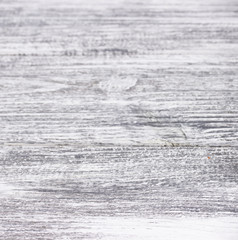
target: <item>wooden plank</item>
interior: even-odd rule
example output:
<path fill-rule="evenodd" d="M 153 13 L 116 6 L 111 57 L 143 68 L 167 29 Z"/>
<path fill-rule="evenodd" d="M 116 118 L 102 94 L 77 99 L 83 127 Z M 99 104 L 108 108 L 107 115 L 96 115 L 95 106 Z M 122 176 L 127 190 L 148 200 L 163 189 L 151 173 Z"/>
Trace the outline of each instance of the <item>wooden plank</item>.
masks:
<path fill-rule="evenodd" d="M 66 236 L 70 239 L 89 239 L 100 239 L 123 239 L 127 237 L 157 239 L 160 234 L 165 234 L 166 239 L 174 239 L 177 234 L 183 239 L 190 239 L 195 233 L 196 239 L 201 236 L 196 234 L 200 231 L 207 237 L 216 235 L 236 237 L 238 223 L 236 218 L 238 209 L 237 186 L 237 148 L 218 148 L 140 147 L 116 147 L 112 148 L 96 147 L 82 148 L 67 146 L 54 148 L 50 147 L 37 147 L 33 146 L 9 148 L 1 153 L 2 162 L 0 178 L 1 186 L 0 208 L 2 227 L 1 234 L 6 239 L 32 239 L 37 234 L 38 239 L 62 239 Z M 175 228 L 175 232 L 170 236 L 165 228 Z M 120 232 L 125 229 L 125 233 Z"/>
<path fill-rule="evenodd" d="M 72 0 L 69 5 L 61 1 L 57 5 L 49 0 L 47 4 L 40 3 L 36 6 L 28 1 L 17 1 L 12 3 L 2 2 L 0 50 L 1 48 L 1 125 L 3 129 L 1 136 L 1 143 L 25 143 L 29 141 L 39 143 L 45 142 L 60 143 L 112 144 L 183 145 L 237 146 L 237 134 L 238 118 L 237 99 L 238 82 L 236 77 L 238 72 L 237 61 L 237 7 L 233 2 L 229 4 L 221 2 L 169 4 L 164 6 L 161 2 L 152 2 L 147 5 L 137 5 L 132 2 L 127 6 L 120 2 L 111 4 L 107 1 L 90 7 L 93 1 L 78 3 Z"/>

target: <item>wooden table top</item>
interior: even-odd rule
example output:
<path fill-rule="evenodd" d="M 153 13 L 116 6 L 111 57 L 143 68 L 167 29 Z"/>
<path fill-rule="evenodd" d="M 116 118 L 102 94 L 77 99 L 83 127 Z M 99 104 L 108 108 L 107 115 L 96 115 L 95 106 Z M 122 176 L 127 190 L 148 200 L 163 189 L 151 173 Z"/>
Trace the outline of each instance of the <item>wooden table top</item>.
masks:
<path fill-rule="evenodd" d="M 36 0 L 0 0 L 0 240 L 72 240 L 83 239 L 122 240 L 127 239 L 162 240 L 238 240 L 238 34 L 238 4 L 236 0 L 166 0 L 127 0 Z"/>

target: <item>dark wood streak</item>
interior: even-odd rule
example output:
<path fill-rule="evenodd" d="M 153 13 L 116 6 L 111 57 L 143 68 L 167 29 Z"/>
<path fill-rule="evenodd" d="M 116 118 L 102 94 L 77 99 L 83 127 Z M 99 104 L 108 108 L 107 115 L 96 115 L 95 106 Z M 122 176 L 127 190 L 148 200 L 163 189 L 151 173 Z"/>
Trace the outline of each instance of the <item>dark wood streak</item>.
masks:
<path fill-rule="evenodd" d="M 192 0 L 146 1 L 72 0 L 66 1 L 60 0 L 36 1 L 22 0 L 10 1 L 2 0 L 0 6 L 0 239 L 6 240 L 39 239 L 155 239 L 196 239 L 216 239 L 237 240 L 238 172 L 237 154 L 238 140 L 238 6 L 235 0 Z"/>

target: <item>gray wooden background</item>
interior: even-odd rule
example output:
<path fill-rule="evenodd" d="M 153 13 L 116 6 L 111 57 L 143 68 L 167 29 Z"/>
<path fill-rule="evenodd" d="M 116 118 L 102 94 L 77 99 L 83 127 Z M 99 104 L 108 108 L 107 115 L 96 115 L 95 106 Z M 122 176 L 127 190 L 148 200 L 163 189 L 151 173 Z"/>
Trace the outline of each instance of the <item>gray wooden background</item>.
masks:
<path fill-rule="evenodd" d="M 0 0 L 0 240 L 62 240 L 93 239 L 194 240 L 198 239 L 221 240 L 238 240 L 238 43 L 238 2 L 234 0 L 166 0 L 130 1 L 113 0 Z"/>

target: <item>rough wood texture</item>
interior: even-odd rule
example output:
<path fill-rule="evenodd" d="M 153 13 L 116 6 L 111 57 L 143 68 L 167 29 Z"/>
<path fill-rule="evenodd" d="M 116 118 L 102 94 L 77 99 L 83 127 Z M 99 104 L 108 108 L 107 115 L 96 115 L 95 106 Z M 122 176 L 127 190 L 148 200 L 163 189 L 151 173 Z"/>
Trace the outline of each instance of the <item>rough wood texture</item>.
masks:
<path fill-rule="evenodd" d="M 105 0 L 37 0 L 0 0 L 0 201 L 0 240 L 23 240 L 127 239 L 238 240 L 238 233 L 238 77 L 238 5 L 236 0 L 184 0 L 113 1 Z"/>

